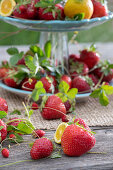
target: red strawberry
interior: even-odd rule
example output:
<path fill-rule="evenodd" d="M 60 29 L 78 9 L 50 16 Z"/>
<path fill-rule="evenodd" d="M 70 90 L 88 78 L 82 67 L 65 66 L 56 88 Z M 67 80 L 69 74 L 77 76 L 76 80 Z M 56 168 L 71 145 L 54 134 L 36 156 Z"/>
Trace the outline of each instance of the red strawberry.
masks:
<path fill-rule="evenodd" d="M 88 74 L 89 70 L 88 66 L 84 63 L 82 62 L 76 62 L 71 65 L 70 66 L 70 74 L 72 78 L 73 78 L 81 74 L 81 75 L 85 75 Z"/>
<path fill-rule="evenodd" d="M 99 80 L 98 79 L 94 74 L 89 74 L 89 76 L 92 80 L 95 85 L 97 84 Z"/>
<path fill-rule="evenodd" d="M 63 151 L 66 155 L 71 156 L 80 156 L 84 154 L 90 150 L 94 147 L 96 141 L 94 136 L 90 133 L 81 127 L 77 126 L 79 125 L 72 124 L 72 125 L 67 126 L 67 128 L 65 129 L 63 134 L 61 138 L 61 145 L 63 149 Z"/>
<path fill-rule="evenodd" d="M 58 119 L 62 117 L 62 116 L 66 114 L 66 110 L 65 106 L 62 102 L 60 98 L 58 96 L 52 95 L 51 97 L 50 95 L 46 101 L 44 108 L 43 108 L 41 113 L 43 118 L 49 120 L 54 119 Z"/>
<path fill-rule="evenodd" d="M 62 122 L 69 122 L 69 118 L 68 120 L 67 116 L 64 115 L 62 118 Z"/>
<path fill-rule="evenodd" d="M 15 82 L 13 78 L 7 77 L 6 79 L 5 77 L 3 81 L 7 86 L 15 88 L 18 88 L 19 85 Z"/>
<path fill-rule="evenodd" d="M 0 79 L 5 77 L 6 76 L 7 76 L 8 69 L 6 68 L 0 68 Z"/>
<path fill-rule="evenodd" d="M 22 81 L 21 85 L 21 89 L 27 91 L 32 91 L 35 87 L 35 83 L 36 85 L 37 81 L 35 78 L 26 78 Z"/>
<path fill-rule="evenodd" d="M 24 57 L 18 61 L 17 65 L 25 65 L 25 57 Z"/>
<path fill-rule="evenodd" d="M 17 137 L 13 134 L 10 134 L 9 137 L 11 139 L 13 139 Z"/>
<path fill-rule="evenodd" d="M 87 125 L 83 119 L 79 118 L 78 118 L 74 120 L 74 123 L 78 122 L 78 124 L 82 125 L 86 130 L 91 131 L 91 130 L 88 125 Z"/>
<path fill-rule="evenodd" d="M 54 91 L 57 84 L 55 77 L 51 75 L 46 76 L 48 77 L 43 77 L 39 80 L 42 81 L 44 89 L 45 89 L 47 93 L 51 93 L 52 91 L 52 87 Z"/>
<path fill-rule="evenodd" d="M 0 97 L 0 111 L 3 111 L 8 112 L 8 105 L 5 99 L 4 99 Z"/>
<path fill-rule="evenodd" d="M 36 137 L 40 138 L 44 136 L 45 135 L 45 131 L 39 129 L 35 129 L 32 135 L 33 135 L 34 138 L 38 138 Z"/>
<path fill-rule="evenodd" d="M 96 48 L 92 45 L 89 50 L 87 49 L 82 50 L 80 53 L 80 61 L 84 62 L 86 64 L 88 64 L 86 65 L 90 68 L 88 69 L 91 69 L 98 63 L 100 59 L 100 55 L 96 52 Z"/>
<path fill-rule="evenodd" d="M 68 100 L 65 102 L 64 103 L 65 106 L 66 108 L 67 113 L 70 109 L 71 107 L 71 104 L 69 100 Z"/>
<path fill-rule="evenodd" d="M 0 131 L 0 142 L 4 140 L 6 138 L 7 134 L 7 127 L 5 123 L 0 119 L 0 126 L 4 126 L 3 127 Z"/>
<path fill-rule="evenodd" d="M 37 103 L 33 102 L 32 105 L 32 107 L 30 107 L 34 110 L 37 110 L 39 107 Z"/>
<path fill-rule="evenodd" d="M 22 120 L 18 120 L 19 118 L 18 117 L 14 117 L 14 118 L 9 119 L 9 121 L 16 120 L 7 124 L 10 125 L 17 127 L 18 125 Z"/>
<path fill-rule="evenodd" d="M 62 5 L 58 4 L 54 5 L 56 4 L 52 5 L 54 4 L 51 5 L 49 1 L 48 5 L 45 6 L 45 8 L 40 7 L 38 10 L 38 15 L 40 20 L 57 20 L 59 16 L 60 21 L 62 18 L 63 20 L 65 16 L 64 15 L 64 9 Z M 46 13 L 44 12 L 46 9 Z M 53 13 L 54 10 L 54 15 Z"/>
<path fill-rule="evenodd" d="M 34 143 L 32 147 L 30 152 L 31 158 L 36 160 L 37 159 L 45 158 L 46 157 L 50 156 L 53 150 L 53 145 L 51 141 L 49 139 L 45 138 L 39 138 L 41 139 L 37 139 Z"/>
<path fill-rule="evenodd" d="M 68 60 L 69 64 L 70 65 L 71 65 L 77 61 L 79 61 L 80 57 L 79 55 L 75 54 L 70 54 L 69 57 L 69 62 Z"/>
<path fill-rule="evenodd" d="M 77 88 L 78 90 L 78 92 L 85 92 L 83 93 L 91 91 L 91 87 L 89 86 L 93 86 L 93 84 L 92 80 L 87 76 L 82 77 L 84 76 L 77 76 L 79 77 L 75 77 L 72 82 L 72 86 L 73 88 Z"/>
<path fill-rule="evenodd" d="M 70 77 L 67 75 L 62 75 L 60 82 L 61 81 L 65 81 L 69 86 L 69 90 L 71 87 L 72 81 Z"/>
<path fill-rule="evenodd" d="M 9 156 L 9 150 L 7 148 L 3 148 L 1 152 L 3 157 L 6 158 L 10 157 Z"/>
<path fill-rule="evenodd" d="M 108 11 L 107 4 L 103 3 L 100 2 L 96 0 L 92 0 L 93 5 L 94 9 L 92 17 L 93 18 L 99 17 L 108 16 Z"/>

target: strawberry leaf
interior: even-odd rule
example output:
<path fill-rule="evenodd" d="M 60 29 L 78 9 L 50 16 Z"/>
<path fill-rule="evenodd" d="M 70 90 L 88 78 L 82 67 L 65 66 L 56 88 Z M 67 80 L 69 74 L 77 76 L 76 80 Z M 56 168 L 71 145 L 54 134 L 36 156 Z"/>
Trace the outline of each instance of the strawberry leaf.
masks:
<path fill-rule="evenodd" d="M 107 106 L 109 103 L 108 97 L 106 95 L 104 91 L 102 89 L 102 91 L 99 97 L 99 101 L 102 106 Z"/>
<path fill-rule="evenodd" d="M 35 86 L 35 89 L 38 89 L 43 88 L 43 83 L 40 81 L 38 81 Z"/>
<path fill-rule="evenodd" d="M 51 56 L 51 41 L 47 41 L 44 47 L 45 53 L 47 58 L 50 58 Z"/>
<path fill-rule="evenodd" d="M 78 89 L 74 88 L 73 88 L 71 89 L 67 92 L 67 94 L 68 98 L 73 99 L 71 100 L 75 99 L 77 92 L 78 94 Z"/>
<path fill-rule="evenodd" d="M 59 91 L 62 93 L 67 93 L 69 89 L 69 85 L 64 81 L 61 81 L 58 87 Z"/>
<path fill-rule="evenodd" d="M 63 103 L 67 101 L 69 99 L 62 93 L 57 93 L 56 96 L 57 96 L 61 99 Z"/>
<path fill-rule="evenodd" d="M 24 54 L 24 52 L 22 52 L 12 55 L 11 59 L 10 57 L 10 62 L 11 66 L 15 66 L 19 60 L 23 58 Z"/>
<path fill-rule="evenodd" d="M 0 119 L 6 118 L 7 114 L 5 111 L 0 111 Z"/>
<path fill-rule="evenodd" d="M 31 46 L 30 49 L 35 55 L 37 53 L 39 58 L 42 57 L 44 57 L 44 53 L 41 48 L 35 45 L 33 46 Z"/>
<path fill-rule="evenodd" d="M 98 98 L 100 94 L 101 90 L 100 88 L 95 90 L 89 95 L 94 98 Z"/>
<path fill-rule="evenodd" d="M 12 47 L 8 49 L 7 48 L 7 52 L 10 56 L 11 55 L 19 54 L 19 52 L 17 48 L 12 48 Z"/>
<path fill-rule="evenodd" d="M 14 110 L 14 111 L 9 114 L 11 115 L 15 115 L 13 114 L 21 115 L 21 112 L 18 110 Z"/>
<path fill-rule="evenodd" d="M 54 153 L 49 157 L 52 159 L 59 158 L 63 157 L 62 156 L 60 152 L 56 152 Z"/>
<path fill-rule="evenodd" d="M 113 94 L 113 86 L 106 85 L 102 85 L 102 87 L 101 88 L 105 91 L 106 95 L 110 95 Z"/>
<path fill-rule="evenodd" d="M 22 122 L 24 121 L 22 121 L 18 124 L 17 129 L 21 131 L 25 134 L 31 134 L 35 128 L 32 124 L 31 122 L 26 120 L 27 121 Z"/>
<path fill-rule="evenodd" d="M 29 119 L 31 117 L 34 112 L 35 111 L 31 110 L 29 112 Z"/>
<path fill-rule="evenodd" d="M 0 130 L 2 130 L 4 127 L 5 126 L 0 126 Z"/>
<path fill-rule="evenodd" d="M 84 19 L 85 15 L 85 13 L 78 13 L 80 14 L 76 14 L 74 17 L 74 19 L 78 21 Z"/>

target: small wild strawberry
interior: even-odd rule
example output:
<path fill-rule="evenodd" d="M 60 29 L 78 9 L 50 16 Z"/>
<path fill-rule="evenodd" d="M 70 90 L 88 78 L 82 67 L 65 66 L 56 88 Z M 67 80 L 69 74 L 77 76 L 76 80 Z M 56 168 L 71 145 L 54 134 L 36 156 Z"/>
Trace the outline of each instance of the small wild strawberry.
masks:
<path fill-rule="evenodd" d="M 17 137 L 13 134 L 10 134 L 9 137 L 11 139 L 13 139 Z"/>
<path fill-rule="evenodd" d="M 39 129 L 35 129 L 33 133 L 32 134 L 34 138 L 40 138 L 44 136 L 45 135 L 45 131 Z"/>
<path fill-rule="evenodd" d="M 34 110 L 37 110 L 39 107 L 37 103 L 33 102 L 32 105 L 32 107 L 30 107 Z"/>
<path fill-rule="evenodd" d="M 7 148 L 3 148 L 1 152 L 3 157 L 6 158 L 10 157 L 9 156 L 9 150 Z"/>

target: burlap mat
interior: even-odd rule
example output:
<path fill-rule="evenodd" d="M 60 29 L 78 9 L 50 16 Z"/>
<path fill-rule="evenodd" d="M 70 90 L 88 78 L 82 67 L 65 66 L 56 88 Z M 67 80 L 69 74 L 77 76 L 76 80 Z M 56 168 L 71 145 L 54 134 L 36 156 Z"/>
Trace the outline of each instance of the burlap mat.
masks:
<path fill-rule="evenodd" d="M 76 117 L 80 117 L 84 119 L 89 126 L 113 126 L 113 95 L 109 97 L 110 103 L 107 107 L 105 107 L 101 106 L 98 101 L 99 100 L 94 99 L 89 97 L 87 101 L 85 102 L 80 102 L 76 104 Z M 10 112 L 14 110 L 14 109 L 23 110 L 22 100 L 23 102 L 24 100 L 25 99 L 21 97 L 12 93 L 6 91 L 0 88 L 0 97 L 2 97 L 6 99 L 8 103 L 9 111 Z M 36 128 L 45 129 L 56 129 L 56 128 L 60 122 L 61 124 L 61 120 L 50 120 L 52 121 L 44 120 L 42 117 L 39 111 L 35 111 L 31 119 L 33 123 Z M 24 114 L 26 112 L 22 111 L 22 115 L 19 117 L 25 117 Z M 70 120 L 73 118 L 73 115 L 71 114 L 69 114 Z M 10 116 L 8 117 L 15 117 L 15 115 L 13 116 L 8 115 Z"/>

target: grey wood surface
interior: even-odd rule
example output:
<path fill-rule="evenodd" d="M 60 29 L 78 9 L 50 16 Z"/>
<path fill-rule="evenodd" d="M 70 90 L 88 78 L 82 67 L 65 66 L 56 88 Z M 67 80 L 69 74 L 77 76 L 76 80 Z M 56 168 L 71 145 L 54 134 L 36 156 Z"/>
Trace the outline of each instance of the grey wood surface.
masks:
<path fill-rule="evenodd" d="M 30 155 L 30 149 L 28 145 L 26 144 L 22 144 L 19 146 L 15 146 L 10 149 L 10 154 L 9 158 L 2 158 L 1 154 L 0 157 L 0 166 L 3 165 L 5 165 L 4 167 L 0 167 L 0 168 L 0 170 L 26 170 L 52 170 L 109 170 L 107 169 L 112 170 L 113 168 L 113 128 L 93 128 L 93 131 L 94 129 L 96 133 L 95 135 L 96 139 L 96 143 L 95 147 L 90 151 L 93 152 L 97 152 L 95 153 L 87 153 L 80 157 L 69 157 L 65 155 L 62 152 L 62 158 L 53 159 L 47 158 L 34 161 L 28 161 L 19 163 L 12 165 L 7 165 L 8 164 L 19 161 L 26 160 L 31 160 Z M 47 131 L 45 135 L 51 139 L 53 138 L 54 131 Z M 25 136 L 26 141 L 27 140 L 30 140 L 30 136 Z"/>

